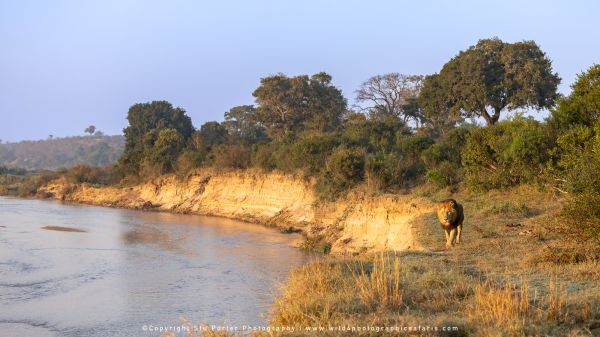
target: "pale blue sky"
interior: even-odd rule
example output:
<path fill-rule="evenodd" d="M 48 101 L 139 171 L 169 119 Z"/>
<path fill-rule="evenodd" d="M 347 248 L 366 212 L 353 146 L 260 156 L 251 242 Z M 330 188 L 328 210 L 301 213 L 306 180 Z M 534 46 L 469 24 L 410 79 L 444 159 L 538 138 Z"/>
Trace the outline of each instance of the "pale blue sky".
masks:
<path fill-rule="evenodd" d="M 262 77 L 281 72 L 292 75 L 327 71 L 352 104 L 356 88 L 371 75 L 395 72 L 410 74 L 427 74 L 435 72 L 456 53 L 483 38 L 497 36 L 506 41 L 534 39 L 553 61 L 554 68 L 564 80 L 559 91 L 566 93 L 577 74 L 600 61 L 599 1 L 317 1 L 226 1 L 142 0 L 64 1 L 0 0 L 0 139 L 12 141 L 81 134 L 87 125 L 93 124 L 108 134 L 121 133 L 129 106 L 137 102 L 165 99 L 187 110 L 196 127 L 209 120 L 221 120 L 223 112 L 236 105 L 253 103 L 252 93 Z"/>

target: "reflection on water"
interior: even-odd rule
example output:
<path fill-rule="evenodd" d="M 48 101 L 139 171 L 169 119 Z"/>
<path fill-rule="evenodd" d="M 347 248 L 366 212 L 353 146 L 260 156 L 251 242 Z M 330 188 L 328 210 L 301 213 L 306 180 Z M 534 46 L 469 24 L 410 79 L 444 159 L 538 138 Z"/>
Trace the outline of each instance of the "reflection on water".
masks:
<path fill-rule="evenodd" d="M 291 267 L 304 263 L 308 257 L 290 244 L 297 237 L 281 234 L 261 226 L 220 218 L 65 205 L 54 202 L 0 198 L 0 336 L 159 336 L 159 332 L 142 332 L 142 325 L 175 325 L 182 318 L 211 324 L 252 325 L 263 324 L 265 314 L 279 285 Z M 45 230 L 41 227 L 73 228 L 84 232 Z"/>

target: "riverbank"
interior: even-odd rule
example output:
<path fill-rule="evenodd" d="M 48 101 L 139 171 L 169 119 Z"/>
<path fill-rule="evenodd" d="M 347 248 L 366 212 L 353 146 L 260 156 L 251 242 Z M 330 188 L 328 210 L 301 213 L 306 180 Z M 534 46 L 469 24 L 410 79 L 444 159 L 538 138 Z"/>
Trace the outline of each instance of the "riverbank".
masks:
<path fill-rule="evenodd" d="M 112 207 L 165 211 L 179 213 L 220 216 L 272 226 L 286 232 L 302 232 L 307 239 L 304 245 L 309 248 L 336 254 L 351 254 L 387 250 L 421 250 L 425 248 L 419 239 L 424 228 L 415 225 L 421 217 L 430 217 L 433 213 L 433 203 L 425 198 L 408 195 L 396 195 L 368 196 L 354 193 L 345 198 L 332 202 L 318 201 L 313 192 L 313 182 L 298 176 L 250 171 L 217 172 L 210 170 L 199 170 L 182 179 L 172 175 L 160 177 L 138 185 L 127 187 L 97 187 L 85 184 L 72 184 L 63 178 L 53 180 L 38 189 L 37 196 L 71 202 Z"/>
<path fill-rule="evenodd" d="M 270 324 L 275 326 L 326 327 L 330 326 L 399 328 L 434 327 L 439 330 L 416 331 L 417 335 L 490 336 L 592 336 L 600 332 L 600 258 L 597 247 L 576 241 L 562 232 L 559 214 L 564 202 L 552 193 L 525 185 L 510 189 L 479 193 L 462 190 L 457 191 L 418 189 L 407 195 L 389 195 L 369 196 L 356 191 L 334 203 L 316 200 L 311 181 L 295 176 L 254 171 L 230 172 L 197 171 L 186 177 L 164 176 L 136 186 L 126 187 L 98 187 L 82 184 L 70 184 L 62 178 L 49 182 L 38 190 L 39 196 L 74 202 L 105 206 L 222 216 L 274 226 L 285 232 L 301 232 L 306 236 L 305 247 L 323 251 L 331 250 L 334 256 L 314 261 L 293 271 L 272 308 Z M 444 236 L 433 211 L 433 202 L 451 196 L 460 201 L 465 209 L 465 226 L 462 244 L 449 250 L 444 249 Z M 297 336 L 348 335 L 343 331 L 303 331 Z M 381 331 L 363 330 L 356 335 L 396 335 L 397 331 Z M 452 331 L 440 331 L 449 326 Z"/>

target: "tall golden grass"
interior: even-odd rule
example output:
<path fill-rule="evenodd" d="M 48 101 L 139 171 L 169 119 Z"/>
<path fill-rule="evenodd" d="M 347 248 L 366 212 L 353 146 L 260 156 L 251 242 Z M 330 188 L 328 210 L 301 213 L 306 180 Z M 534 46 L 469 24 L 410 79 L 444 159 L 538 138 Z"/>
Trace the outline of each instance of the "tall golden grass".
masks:
<path fill-rule="evenodd" d="M 360 296 L 365 302 L 376 306 L 381 305 L 391 309 L 399 309 L 403 303 L 403 296 L 401 286 L 400 259 L 396 256 L 391 256 L 383 253 L 373 257 L 371 269 L 370 273 L 367 272 L 364 264 L 361 264 L 359 273 L 355 273 L 355 279 L 359 290 Z"/>
<path fill-rule="evenodd" d="M 532 320 L 542 320 L 560 322 L 565 322 L 569 316 L 567 304 L 565 298 L 565 291 L 564 286 L 558 282 L 556 277 L 551 278 L 547 287 L 547 295 L 538 295 L 536 291 L 532 298 L 529 285 L 525 279 L 518 283 L 508 282 L 504 284 L 499 284 L 495 282 L 484 282 L 477 284 L 475 288 L 473 309 L 469 312 L 471 319 L 487 325 L 499 326 L 515 330 L 519 330 Z"/>

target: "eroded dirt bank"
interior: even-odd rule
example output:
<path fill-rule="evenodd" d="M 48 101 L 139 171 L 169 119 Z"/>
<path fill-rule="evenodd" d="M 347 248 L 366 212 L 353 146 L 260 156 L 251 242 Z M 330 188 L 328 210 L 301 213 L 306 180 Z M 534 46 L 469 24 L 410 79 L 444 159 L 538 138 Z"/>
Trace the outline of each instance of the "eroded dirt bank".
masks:
<path fill-rule="evenodd" d="M 55 180 L 39 189 L 39 194 L 51 198 L 72 202 L 112 207 L 120 207 L 136 209 L 149 209 L 174 212 L 221 216 L 260 223 L 290 230 L 300 230 L 313 240 L 331 243 L 333 253 L 387 250 L 421 249 L 417 235 L 421 230 L 416 219 L 433 212 L 433 205 L 427 200 L 412 196 L 387 196 L 369 197 L 353 196 L 334 202 L 318 202 L 313 194 L 312 182 L 289 175 L 251 171 L 218 173 L 206 171 L 199 171 L 185 178 L 177 178 L 173 176 L 164 176 L 143 184 L 131 187 L 94 187 L 83 184 L 72 185 L 63 179 Z"/>

